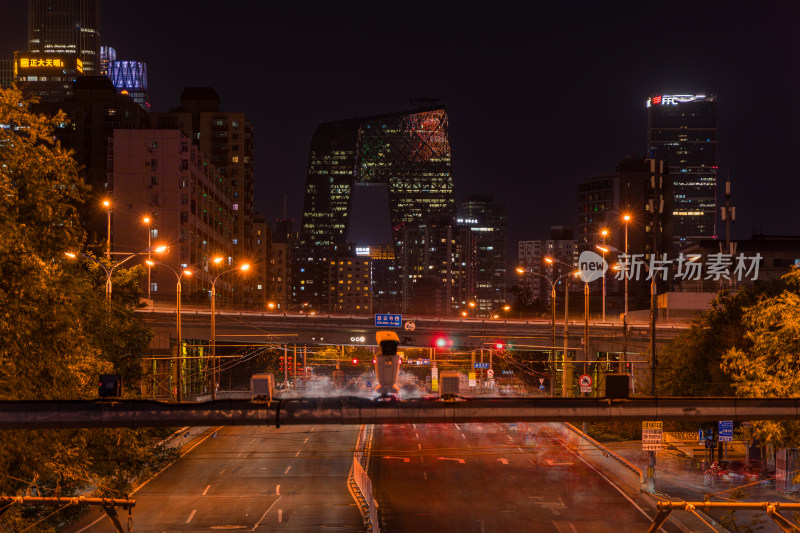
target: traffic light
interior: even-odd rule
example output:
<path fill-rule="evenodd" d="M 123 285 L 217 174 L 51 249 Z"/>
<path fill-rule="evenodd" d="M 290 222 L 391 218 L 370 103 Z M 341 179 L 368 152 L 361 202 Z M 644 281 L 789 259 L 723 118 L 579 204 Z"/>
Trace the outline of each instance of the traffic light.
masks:
<path fill-rule="evenodd" d="M 354 364 L 354 365 L 359 363 L 359 360 L 357 358 L 353 358 L 352 360 L 352 364 Z"/>
<path fill-rule="evenodd" d="M 446 348 L 453 345 L 453 340 L 448 337 L 444 335 L 439 335 L 434 338 L 434 346 L 441 348 Z"/>
<path fill-rule="evenodd" d="M 502 342 L 499 341 L 494 344 L 494 348 L 497 350 L 502 350 L 505 348 L 505 344 Z"/>

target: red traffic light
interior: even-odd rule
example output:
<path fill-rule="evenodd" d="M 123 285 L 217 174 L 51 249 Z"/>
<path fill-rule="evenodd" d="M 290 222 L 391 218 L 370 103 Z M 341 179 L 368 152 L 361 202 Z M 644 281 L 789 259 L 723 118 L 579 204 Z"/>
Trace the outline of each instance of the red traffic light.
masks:
<path fill-rule="evenodd" d="M 353 358 L 352 361 L 353 364 L 358 364 L 359 362 L 360 361 L 356 358 Z"/>
<path fill-rule="evenodd" d="M 505 345 L 501 342 L 496 342 L 494 346 L 496 350 L 503 350 L 505 347 Z"/>

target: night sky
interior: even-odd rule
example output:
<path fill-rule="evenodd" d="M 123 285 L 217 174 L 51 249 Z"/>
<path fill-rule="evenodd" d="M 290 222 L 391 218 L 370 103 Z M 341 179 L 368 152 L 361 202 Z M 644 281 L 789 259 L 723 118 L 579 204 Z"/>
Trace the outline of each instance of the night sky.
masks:
<path fill-rule="evenodd" d="M 318 122 L 409 109 L 409 97 L 440 97 L 448 104 L 456 195 L 487 194 L 508 205 L 510 250 L 521 239 L 548 238 L 549 225 L 576 224 L 577 183 L 585 177 L 613 172 L 615 164 L 626 155 L 644 156 L 646 137 L 645 99 L 649 94 L 674 93 L 718 94 L 719 110 L 719 161 L 721 178 L 731 173 L 737 217 L 733 236 L 748 238 L 753 230 L 767 234 L 800 235 L 800 221 L 795 213 L 800 190 L 799 168 L 800 112 L 794 100 L 800 86 L 800 2 L 768 2 L 561 2 L 549 7 L 483 1 L 476 10 L 463 7 L 466 3 L 416 2 L 225 2 L 171 0 L 103 1 L 101 40 L 117 49 L 118 58 L 147 61 L 150 93 L 154 111 L 175 107 L 185 86 L 213 86 L 221 97 L 223 110 L 246 112 L 256 127 L 256 208 L 270 220 L 283 215 L 283 194 L 288 195 L 288 215 L 300 222 L 309 142 Z M 8 58 L 27 47 L 27 1 L 4 0 L 0 13 L 0 56 Z"/>

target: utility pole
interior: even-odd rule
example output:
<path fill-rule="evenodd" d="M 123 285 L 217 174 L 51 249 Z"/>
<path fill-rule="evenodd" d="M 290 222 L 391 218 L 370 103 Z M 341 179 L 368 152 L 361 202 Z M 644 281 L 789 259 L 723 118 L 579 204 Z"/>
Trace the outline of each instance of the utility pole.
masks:
<path fill-rule="evenodd" d="M 736 250 L 736 243 L 732 243 L 730 237 L 731 227 L 731 223 L 735 221 L 735 207 L 731 205 L 731 183 L 729 175 L 725 184 L 725 206 L 721 208 L 721 216 L 723 221 L 725 221 L 726 242 L 724 251 L 720 250 L 721 252 L 730 254 L 731 257 L 735 256 Z M 727 282 L 732 286 L 734 282 L 732 278 Z"/>
<path fill-rule="evenodd" d="M 564 276 L 565 294 L 565 305 L 564 328 L 564 349 L 563 358 L 562 381 L 562 396 L 567 397 L 571 396 L 571 393 L 573 377 L 571 362 L 568 362 L 569 357 L 568 352 L 568 303 L 569 299 L 568 292 L 569 276 Z"/>
<path fill-rule="evenodd" d="M 651 176 L 650 175 L 651 195 L 649 202 L 649 208 L 652 215 L 652 222 L 651 229 L 653 236 L 652 240 L 651 259 L 658 259 L 659 241 L 661 234 L 660 219 L 659 215 L 663 212 L 664 206 L 663 188 L 664 160 L 657 161 L 649 159 Z M 651 260 L 650 315 L 650 397 L 655 397 L 657 393 L 656 384 L 656 373 L 657 365 L 656 342 L 657 300 L 657 272 L 654 261 Z M 646 490 L 652 494 L 655 490 L 655 474 L 656 452 L 651 450 L 648 454 L 648 463 L 646 483 Z"/>

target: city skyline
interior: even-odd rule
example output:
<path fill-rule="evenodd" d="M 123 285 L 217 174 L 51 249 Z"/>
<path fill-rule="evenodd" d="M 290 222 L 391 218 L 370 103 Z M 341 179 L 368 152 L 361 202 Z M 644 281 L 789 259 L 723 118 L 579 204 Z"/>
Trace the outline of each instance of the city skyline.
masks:
<path fill-rule="evenodd" d="M 719 183 L 730 174 L 737 213 L 733 236 L 746 239 L 753 230 L 771 234 L 799 234 L 800 228 L 791 215 L 792 200 L 800 190 L 792 175 L 789 123 L 796 122 L 798 111 L 764 94 L 778 94 L 798 81 L 798 71 L 789 32 L 778 31 L 799 8 L 787 3 L 772 11 L 708 2 L 688 13 L 636 6 L 594 25 L 603 8 L 585 3 L 580 10 L 524 10 L 483 18 L 479 12 L 437 5 L 424 11 L 438 32 L 427 32 L 414 10 L 322 6 L 261 8 L 249 6 L 230 13 L 214 14 L 211 2 L 160 5 L 145 1 L 136 12 L 157 11 L 163 16 L 148 19 L 148 35 L 171 34 L 170 42 L 194 42 L 192 49 L 173 57 L 169 43 L 142 37 L 141 25 L 131 25 L 124 4 L 102 4 L 102 43 L 148 63 L 152 110 L 165 111 L 179 103 L 177 96 L 187 86 L 213 86 L 220 95 L 224 109 L 247 112 L 256 127 L 255 207 L 271 221 L 282 216 L 285 194 L 290 215 L 300 225 L 309 141 L 318 123 L 377 114 L 407 107 L 410 96 L 434 96 L 446 101 L 450 116 L 456 197 L 487 193 L 508 205 L 509 252 L 518 240 L 545 237 L 551 225 L 576 225 L 574 205 L 578 183 L 587 177 L 608 174 L 624 156 L 646 154 L 646 98 L 653 94 L 717 94 L 719 99 Z M 26 2 L 6 7 L 0 49 L 4 57 L 27 46 Z M 219 39 L 196 39 L 213 13 Z M 681 40 L 651 39 L 676 27 L 681 27 Z M 361 50 L 362 59 L 345 68 L 337 64 L 348 65 L 347 49 Z M 375 39 L 383 46 L 352 46 Z M 256 21 L 267 24 L 264 32 L 256 31 Z M 719 23 L 713 26 L 701 23 L 714 17 Z"/>

